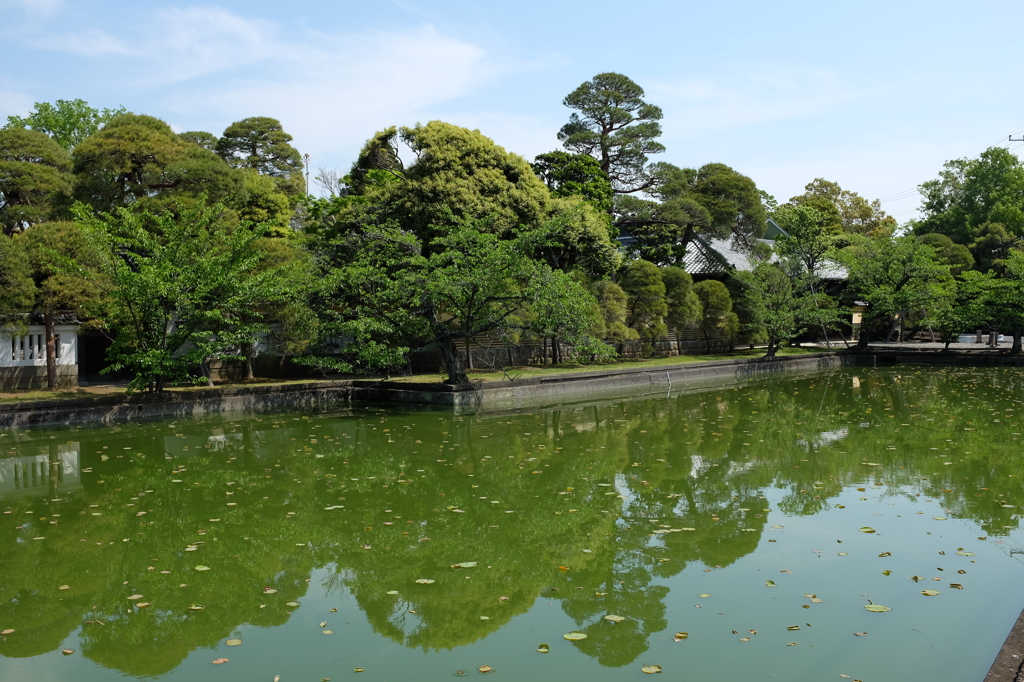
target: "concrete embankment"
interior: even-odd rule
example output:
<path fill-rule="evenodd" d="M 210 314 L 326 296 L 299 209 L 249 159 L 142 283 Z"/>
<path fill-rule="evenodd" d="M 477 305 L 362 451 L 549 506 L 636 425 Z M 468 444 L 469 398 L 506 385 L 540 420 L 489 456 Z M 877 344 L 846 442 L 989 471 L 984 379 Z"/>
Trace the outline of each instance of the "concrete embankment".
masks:
<path fill-rule="evenodd" d="M 231 387 L 149 394 L 120 395 L 6 404 L 0 407 L 0 428 L 18 428 L 47 425 L 99 424 L 163 418 L 186 418 L 228 413 L 261 413 L 277 411 L 331 411 L 362 401 L 390 404 L 407 409 L 415 406 L 453 411 L 460 414 L 521 409 L 614 398 L 669 394 L 732 385 L 755 379 L 797 373 L 811 373 L 851 365 L 873 364 L 873 357 L 822 353 L 766 359 L 738 359 L 626 369 L 609 369 L 525 378 L 507 380 L 456 385 L 362 380 L 306 382 L 286 385 Z"/>

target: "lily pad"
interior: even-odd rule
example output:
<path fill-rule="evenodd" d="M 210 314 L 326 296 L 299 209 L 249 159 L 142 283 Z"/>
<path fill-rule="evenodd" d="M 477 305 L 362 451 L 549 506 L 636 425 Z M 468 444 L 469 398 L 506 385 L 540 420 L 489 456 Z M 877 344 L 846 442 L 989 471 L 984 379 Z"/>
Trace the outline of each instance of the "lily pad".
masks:
<path fill-rule="evenodd" d="M 890 608 L 882 605 L 874 604 L 865 605 L 865 609 L 870 612 L 886 612 L 891 610 Z"/>
<path fill-rule="evenodd" d="M 867 533 L 872 533 L 876 532 L 874 528 L 869 527 L 865 526 L 860 528 L 860 532 Z"/>
<path fill-rule="evenodd" d="M 648 674 L 656 674 L 662 672 L 662 667 L 659 665 L 648 665 L 642 667 L 641 671 Z"/>
<path fill-rule="evenodd" d="M 604 616 L 604 619 L 613 622 L 621 622 L 625 620 L 625 617 L 612 614 Z"/>
<path fill-rule="evenodd" d="M 925 596 L 936 596 L 940 594 L 940 592 L 936 590 L 929 589 L 921 590 L 921 594 Z"/>
<path fill-rule="evenodd" d="M 776 583 L 775 582 L 771 580 L 767 580 L 765 584 L 766 584 L 767 587 L 776 587 Z"/>
<path fill-rule="evenodd" d="M 579 641 L 587 638 L 587 634 L 580 632 L 572 632 L 564 635 L 563 634 L 563 638 L 570 641 Z"/>
<path fill-rule="evenodd" d="M 545 654 L 550 652 L 550 647 L 547 643 L 543 643 L 538 646 L 537 651 Z"/>
<path fill-rule="evenodd" d="M 487 665 L 483 665 L 479 666 L 478 671 L 483 674 L 489 673 L 493 671 L 494 670 L 491 666 Z"/>

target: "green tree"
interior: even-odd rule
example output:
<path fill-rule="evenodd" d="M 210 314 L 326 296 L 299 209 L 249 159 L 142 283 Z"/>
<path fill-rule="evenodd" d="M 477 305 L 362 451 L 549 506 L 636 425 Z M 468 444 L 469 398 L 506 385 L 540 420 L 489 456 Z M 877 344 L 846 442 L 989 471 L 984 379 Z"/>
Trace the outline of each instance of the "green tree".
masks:
<path fill-rule="evenodd" d="M 71 188 L 71 159 L 65 150 L 41 132 L 18 128 L 0 129 L 0 229 L 9 236 L 35 223 L 51 219 Z"/>
<path fill-rule="evenodd" d="M 331 216 L 330 231 L 335 234 L 359 232 L 392 223 L 400 224 L 431 248 L 437 238 L 456 225 L 469 224 L 504 237 L 511 237 L 540 227 L 549 215 L 549 192 L 524 159 L 508 152 L 480 133 L 438 121 L 410 128 L 389 128 L 378 133 L 366 143 L 348 178 L 348 190 L 344 196 L 333 197 L 316 209 L 317 214 Z M 406 145 L 416 160 L 406 168 L 399 154 L 401 144 Z"/>
<path fill-rule="evenodd" d="M 608 213 L 612 210 L 613 191 L 608 177 L 596 159 L 586 154 L 574 154 L 563 151 L 554 151 L 537 156 L 531 165 L 535 172 L 544 182 L 554 196 L 565 197 L 580 195 L 602 212 Z"/>
<path fill-rule="evenodd" d="M 969 250 L 977 269 L 982 272 L 993 271 L 1000 275 L 1004 270 L 1006 261 L 1012 249 L 1019 249 L 1024 243 L 1024 236 L 1010 234 L 1002 223 L 985 222 L 971 230 L 972 240 L 969 244 Z"/>
<path fill-rule="evenodd" d="M 694 291 L 701 303 L 701 316 L 698 321 L 699 330 L 703 333 L 708 354 L 712 353 L 711 339 L 712 335 L 723 336 L 731 339 L 737 330 L 738 324 L 737 316 L 732 310 L 733 306 L 731 297 L 727 288 L 722 282 L 715 280 L 702 280 L 694 285 Z"/>
<path fill-rule="evenodd" d="M 546 261 L 552 268 L 565 271 L 580 270 L 591 276 L 607 276 L 617 269 L 621 259 L 617 246 L 609 237 L 609 217 L 579 195 L 565 197 L 554 197 L 549 201 L 550 212 L 540 227 L 529 235 L 529 241 L 533 242 L 536 256 Z"/>
<path fill-rule="evenodd" d="M 28 256 L 35 288 L 33 310 L 43 316 L 48 389 L 57 386 L 56 363 L 55 314 L 63 310 L 73 310 L 81 315 L 88 307 L 99 304 L 104 295 L 105 286 L 98 255 L 77 224 L 63 221 L 37 224 L 18 238 L 23 241 Z"/>
<path fill-rule="evenodd" d="M 301 154 L 291 144 L 292 136 L 286 133 L 278 120 L 267 117 L 250 117 L 230 124 L 216 144 L 216 151 L 235 168 L 249 168 L 274 179 L 281 191 L 290 196 L 306 194 L 303 176 L 304 163 Z"/>
<path fill-rule="evenodd" d="M 949 266 L 951 275 L 957 276 L 973 267 L 975 263 L 975 259 L 968 247 L 962 244 L 956 244 L 949 236 L 933 233 L 920 235 L 919 240 L 935 249 L 939 262 Z M 984 250 L 983 246 L 978 250 Z"/>
<path fill-rule="evenodd" d="M 908 316 L 915 315 L 926 325 L 930 322 L 931 312 L 945 306 L 954 293 L 948 266 L 938 263 L 934 250 L 911 234 L 898 237 L 862 237 L 838 253 L 838 257 L 848 270 L 847 296 L 868 303 L 862 322 L 858 344 L 861 349 L 867 347 L 870 338 L 885 328 L 890 338 Z"/>
<path fill-rule="evenodd" d="M 671 266 L 662 268 L 661 273 L 665 289 L 667 312 L 665 319 L 667 327 L 675 332 L 677 339 L 677 352 L 682 355 L 682 345 L 681 332 L 695 323 L 701 316 L 701 306 L 700 301 L 693 289 L 693 280 L 689 273 L 678 267 Z"/>
<path fill-rule="evenodd" d="M 72 151 L 80 142 L 94 134 L 106 123 L 115 117 L 129 112 L 123 107 L 112 109 L 95 109 L 79 98 L 72 100 L 58 100 L 54 103 L 35 103 L 33 111 L 24 117 L 7 116 L 7 128 L 36 130 L 49 136 L 68 152 Z"/>
<path fill-rule="evenodd" d="M 1001 223 L 1009 235 L 1019 238 L 1024 236 L 1024 168 L 1016 155 L 1001 147 L 991 147 L 975 159 L 958 159 L 947 162 L 937 178 L 921 184 L 923 219 L 914 225 L 914 231 L 919 234 L 934 233 L 944 234 L 961 244 L 971 244 L 974 230 L 986 223 Z"/>
<path fill-rule="evenodd" d="M 110 212 L 136 203 L 157 213 L 185 201 L 205 194 L 212 201 L 225 201 L 241 192 L 242 177 L 213 152 L 178 137 L 165 122 L 150 116 L 123 114 L 109 121 L 104 128 L 75 147 L 73 155 L 76 180 L 75 197 L 97 211 Z"/>
<path fill-rule="evenodd" d="M 603 73 L 582 84 L 564 99 L 563 104 L 573 110 L 569 122 L 558 132 L 558 138 L 570 152 L 589 155 L 597 160 L 616 193 L 630 193 L 645 190 L 653 186 L 656 180 L 647 167 L 648 155 L 664 152 L 664 146 L 655 140 L 660 137 L 662 112 L 659 107 L 645 102 L 643 89 L 626 76 L 615 73 Z"/>
<path fill-rule="evenodd" d="M 817 178 L 805 186 L 804 194 L 791 198 L 789 204 L 799 206 L 807 206 L 819 211 L 824 227 L 828 227 L 833 231 L 867 235 L 882 234 L 891 234 L 897 226 L 896 221 L 883 210 L 879 200 L 868 201 L 855 192 L 842 189 L 837 183 L 821 178 Z"/>
<path fill-rule="evenodd" d="M 111 286 L 104 323 L 116 334 L 111 350 L 112 370 L 125 369 L 135 374 L 130 388 L 161 392 L 168 381 L 202 381 L 193 371 L 199 365 L 209 381 L 208 359 L 238 357 L 239 346 L 250 341 L 256 333 L 267 330 L 261 314 L 254 306 L 279 299 L 283 294 L 276 268 L 259 268 L 263 254 L 256 245 L 263 229 L 243 224 L 228 230 L 222 205 L 208 205 L 201 201 L 177 204 L 173 210 L 157 214 L 136 206 L 96 217 L 78 205 L 76 215 L 101 254 L 103 271 Z"/>
<path fill-rule="evenodd" d="M 737 272 L 736 276 L 744 286 L 745 300 L 752 313 L 751 318 L 764 332 L 768 342 L 765 357 L 774 357 L 779 347 L 798 335 L 801 330 L 798 324 L 797 314 L 800 306 L 800 301 L 794 290 L 790 276 L 784 269 L 774 263 L 762 262 L 755 266 L 754 270 Z"/>
<path fill-rule="evenodd" d="M 766 217 L 760 193 L 752 179 L 721 163 L 708 163 L 697 169 L 682 169 L 666 164 L 658 164 L 657 175 L 660 180 L 653 194 L 664 202 L 688 198 L 705 208 L 710 218 L 708 224 L 703 227 L 702 233 L 717 238 L 736 237 L 743 241 L 761 236 L 764 230 Z"/>
<path fill-rule="evenodd" d="M 639 333 L 627 325 L 629 296 L 618 284 L 609 280 L 596 280 L 590 286 L 590 290 L 597 302 L 604 322 L 603 337 L 613 343 L 618 344 L 639 339 Z"/>
<path fill-rule="evenodd" d="M 219 139 L 211 133 L 203 131 L 187 131 L 178 134 L 179 139 L 195 144 L 208 150 L 216 152 Z"/>
<path fill-rule="evenodd" d="M 621 195 L 616 197 L 613 212 L 613 224 L 616 230 L 627 237 L 624 243 L 629 256 L 661 265 L 668 265 L 681 262 L 685 256 L 688 244 L 711 223 L 711 216 L 705 208 L 690 196 L 672 197 L 660 202 L 642 199 L 631 196 Z"/>
<path fill-rule="evenodd" d="M 35 294 L 35 286 L 31 276 L 31 266 L 23 242 L 4 234 L 0 234 L 0 305 L 0 330 L 22 326 L 23 316 L 31 310 Z"/>
<path fill-rule="evenodd" d="M 666 335 L 667 329 L 664 319 L 669 312 L 666 297 L 666 287 L 659 268 L 653 263 L 642 260 L 636 260 L 628 263 L 623 269 L 619 282 L 622 289 L 629 295 L 627 325 L 637 331 L 641 340 L 650 343 Z"/>

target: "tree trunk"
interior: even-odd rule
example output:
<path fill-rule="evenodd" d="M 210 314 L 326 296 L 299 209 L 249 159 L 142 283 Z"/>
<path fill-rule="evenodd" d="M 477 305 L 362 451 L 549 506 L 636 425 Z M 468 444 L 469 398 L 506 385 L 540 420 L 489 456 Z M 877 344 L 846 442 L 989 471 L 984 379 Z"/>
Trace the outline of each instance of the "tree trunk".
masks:
<path fill-rule="evenodd" d="M 208 387 L 213 387 L 214 383 L 212 379 L 212 372 L 209 366 L 208 361 L 204 360 L 200 365 L 201 371 L 206 380 Z"/>
<path fill-rule="evenodd" d="M 1022 354 L 1022 334 L 1021 330 L 1015 330 L 1013 333 L 1013 342 L 1012 346 L 1010 350 L 1010 354 Z"/>
<path fill-rule="evenodd" d="M 706 348 L 706 354 L 710 355 L 712 351 L 711 346 L 710 335 L 706 328 L 703 332 L 705 340 Z"/>
<path fill-rule="evenodd" d="M 776 341 L 774 337 L 769 337 L 768 344 L 765 357 L 775 357 L 777 348 Z"/>
<path fill-rule="evenodd" d="M 869 337 L 866 327 L 862 324 L 858 338 L 857 345 L 857 349 L 862 351 L 867 349 L 868 345 Z"/>
<path fill-rule="evenodd" d="M 245 357 L 246 374 L 246 378 L 250 380 L 254 379 L 254 375 L 252 359 L 251 354 L 247 354 L 243 357 Z"/>
<path fill-rule="evenodd" d="M 56 370 L 56 346 L 54 330 L 54 323 L 53 312 L 48 310 L 44 312 L 44 322 L 46 354 L 47 387 L 51 389 L 55 388 L 57 383 Z"/>
<path fill-rule="evenodd" d="M 452 385 L 468 383 L 468 376 L 463 361 L 464 357 L 460 352 L 452 339 L 446 339 L 439 344 L 439 350 L 441 354 L 444 367 L 448 375 L 445 383 Z"/>

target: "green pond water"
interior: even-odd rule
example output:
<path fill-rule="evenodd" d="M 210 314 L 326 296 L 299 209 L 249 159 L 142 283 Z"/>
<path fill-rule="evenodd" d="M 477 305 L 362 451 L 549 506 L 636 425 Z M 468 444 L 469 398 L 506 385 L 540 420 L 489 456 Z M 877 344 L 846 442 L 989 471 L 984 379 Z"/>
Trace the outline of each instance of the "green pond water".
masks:
<path fill-rule="evenodd" d="M 604 402 L 523 413 L 466 416 L 363 407 L 347 412 L 0 432 L 0 631 L 0 681 L 149 679 L 197 681 L 440 680 L 462 676 L 514 680 L 646 680 L 642 667 L 655 664 L 676 680 L 920 680 L 960 682 L 982 679 L 1024 603 L 1024 452 L 1021 445 L 1024 374 L 1019 370 L 906 368 L 849 370 L 687 394 Z"/>

